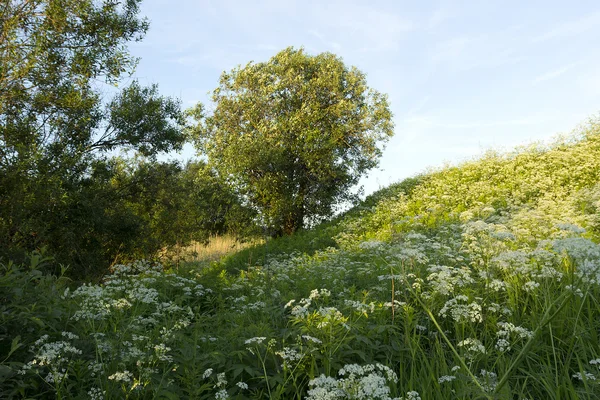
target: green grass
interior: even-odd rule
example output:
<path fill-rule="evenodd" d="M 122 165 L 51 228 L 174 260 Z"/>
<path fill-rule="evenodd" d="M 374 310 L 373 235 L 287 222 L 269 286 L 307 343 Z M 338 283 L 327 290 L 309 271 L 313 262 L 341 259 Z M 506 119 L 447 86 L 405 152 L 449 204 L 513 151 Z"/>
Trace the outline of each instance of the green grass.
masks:
<path fill-rule="evenodd" d="M 49 261 L 37 254 L 28 266 L 4 265 L 0 279 L 0 398 L 91 398 L 120 399 L 185 398 L 372 399 L 597 399 L 600 392 L 600 124 L 592 123 L 570 137 L 547 146 L 532 146 L 507 154 L 489 153 L 477 160 L 441 169 L 395 184 L 368 197 L 363 203 L 331 221 L 289 237 L 273 239 L 214 260 L 184 264 L 176 272 L 145 261 L 116 268 L 101 284 L 81 286 L 37 272 Z"/>

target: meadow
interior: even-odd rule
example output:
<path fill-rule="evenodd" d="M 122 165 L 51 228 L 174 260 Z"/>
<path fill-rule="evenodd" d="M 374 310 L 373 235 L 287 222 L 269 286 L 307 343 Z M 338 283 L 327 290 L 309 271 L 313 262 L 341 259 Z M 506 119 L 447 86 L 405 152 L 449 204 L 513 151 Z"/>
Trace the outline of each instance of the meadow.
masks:
<path fill-rule="evenodd" d="M 5 262 L 0 267 L 0 398 L 13 399 L 411 399 L 600 399 L 600 123 L 592 121 L 572 134 L 547 145 L 533 145 L 505 153 L 489 152 L 479 159 L 431 171 L 384 188 L 353 209 L 310 230 L 245 248 L 212 261 L 187 262 L 176 268 L 146 260 L 116 266 L 98 282 L 79 283 L 42 272 L 54 261 L 41 250 L 32 254 L 26 266 Z"/>

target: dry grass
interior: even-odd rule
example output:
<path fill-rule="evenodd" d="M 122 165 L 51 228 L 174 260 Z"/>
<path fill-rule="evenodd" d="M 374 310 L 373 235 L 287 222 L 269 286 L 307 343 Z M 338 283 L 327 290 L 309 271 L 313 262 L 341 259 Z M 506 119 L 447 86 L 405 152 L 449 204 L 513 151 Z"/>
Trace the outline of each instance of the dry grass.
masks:
<path fill-rule="evenodd" d="M 194 262 L 201 261 L 216 261 L 224 256 L 241 250 L 261 242 L 260 240 L 251 241 L 242 243 L 236 240 L 233 236 L 224 235 L 211 237 L 208 244 L 194 243 L 189 246 L 182 249 L 180 255 L 182 261 L 190 261 Z"/>

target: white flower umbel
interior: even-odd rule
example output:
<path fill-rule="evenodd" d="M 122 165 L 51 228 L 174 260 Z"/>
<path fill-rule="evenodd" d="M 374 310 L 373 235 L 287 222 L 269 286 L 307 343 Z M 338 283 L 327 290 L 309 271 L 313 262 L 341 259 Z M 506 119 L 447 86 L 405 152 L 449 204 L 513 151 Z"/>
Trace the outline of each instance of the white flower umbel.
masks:
<path fill-rule="evenodd" d="M 507 322 L 498 322 L 497 325 L 500 328 L 496 334 L 498 338 L 495 347 L 498 351 L 503 352 L 510 351 L 512 346 L 511 341 L 514 343 L 519 339 L 523 340 L 527 340 L 533 338 L 533 332 L 526 329 L 520 326 L 515 326 L 514 324 Z"/>
<path fill-rule="evenodd" d="M 468 303 L 469 300 L 467 296 L 463 295 L 457 295 L 455 298 L 448 300 L 438 314 L 445 318 L 449 316 L 455 321 L 461 323 L 470 321 L 476 323 L 484 321 L 481 313 L 483 308 L 478 303 L 474 302 Z"/>
<path fill-rule="evenodd" d="M 433 291 L 444 295 L 448 295 L 454 293 L 455 287 L 463 287 L 474 282 L 474 280 L 471 276 L 471 271 L 468 267 L 457 268 L 440 265 L 434 265 L 427 269 L 430 273 L 427 277 L 427 281 L 429 281 Z"/>
<path fill-rule="evenodd" d="M 127 383 L 131 382 L 133 378 L 133 374 L 127 370 L 122 371 L 124 372 L 116 372 L 108 377 L 109 380 L 113 380 L 117 382 L 120 382 Z"/>
<path fill-rule="evenodd" d="M 89 397 L 90 400 L 104 400 L 104 397 L 105 391 L 102 391 L 100 388 L 92 387 L 87 393 Z"/>
<path fill-rule="evenodd" d="M 578 372 L 572 375 L 575 378 L 581 381 L 594 382 L 600 382 L 600 358 L 596 359 L 588 361 L 594 371 L 593 373 L 588 371 Z"/>
<path fill-rule="evenodd" d="M 483 368 L 480 372 L 480 377 L 478 380 L 482 387 L 486 392 L 491 393 L 496 389 L 497 383 L 497 374 L 493 372 L 487 371 Z"/>
<path fill-rule="evenodd" d="M 25 374 L 31 370 L 42 377 L 43 371 L 49 371 L 45 376 L 44 380 L 57 386 L 68 377 L 68 371 L 71 361 L 83 352 L 67 341 L 48 342 L 49 336 L 45 334 L 34 343 L 31 349 L 35 354 L 33 360 L 24 365 L 19 374 Z M 78 339 L 78 336 L 69 332 L 62 332 L 62 337 L 73 340 Z"/>
<path fill-rule="evenodd" d="M 262 343 L 265 339 L 266 341 L 266 337 L 255 337 L 248 339 L 244 342 L 246 345 L 255 343 L 258 344 Z"/>
<path fill-rule="evenodd" d="M 441 383 L 450 382 L 456 379 L 456 376 L 452 375 L 445 375 L 438 378 L 438 383 L 443 384 Z"/>
<path fill-rule="evenodd" d="M 410 391 L 408 392 L 407 392 L 405 397 L 401 397 L 399 400 L 421 400 L 421 398 L 418 392 L 416 391 Z"/>
<path fill-rule="evenodd" d="M 465 355 L 467 359 L 474 359 L 477 355 L 482 354 L 486 354 L 486 349 L 484 345 L 478 340 L 473 338 L 468 338 L 458 343 L 458 348 L 462 348 L 466 351 L 466 355 Z"/>
<path fill-rule="evenodd" d="M 307 335 L 302 335 L 302 338 L 309 342 L 312 342 L 318 344 L 322 344 L 322 341 L 320 339 Z"/>
<path fill-rule="evenodd" d="M 397 383 L 397 375 L 388 367 L 381 364 L 371 364 L 363 365 L 351 364 L 345 366 L 338 371 L 339 379 L 322 375 L 308 382 L 310 387 L 306 400 L 363 399 L 370 399 L 391 400 L 389 383 Z"/>
<path fill-rule="evenodd" d="M 314 300 L 325 297 L 329 297 L 331 296 L 331 292 L 330 291 L 326 289 L 322 289 L 318 290 L 319 289 L 313 289 L 310 294 L 309 297 L 310 300 Z"/>

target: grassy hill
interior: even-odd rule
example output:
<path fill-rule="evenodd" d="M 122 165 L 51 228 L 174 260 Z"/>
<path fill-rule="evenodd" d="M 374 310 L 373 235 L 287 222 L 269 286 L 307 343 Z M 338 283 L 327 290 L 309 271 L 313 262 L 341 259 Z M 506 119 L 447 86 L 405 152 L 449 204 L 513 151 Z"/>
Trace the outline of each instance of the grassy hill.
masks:
<path fill-rule="evenodd" d="M 336 219 L 304 232 L 241 251 L 209 265 L 190 264 L 176 272 L 146 261 L 118 267 L 102 283 L 67 289 L 69 283 L 37 272 L 39 264 L 49 261 L 36 254 L 29 266 L 4 265 L 0 281 L 0 398 L 135 398 L 424 399 L 595 399 L 600 397 L 600 139 L 600 123 L 593 122 L 573 134 L 550 145 L 534 145 L 504 154 L 490 152 L 480 159 L 432 171 L 385 188 Z"/>
<path fill-rule="evenodd" d="M 559 223 L 572 223 L 587 227 L 590 231 L 586 237 L 599 239 L 600 229 L 597 213 L 598 187 L 600 180 L 600 123 L 591 123 L 579 130 L 550 144 L 534 144 L 506 153 L 488 152 L 484 157 L 455 166 L 442 168 L 396 183 L 369 196 L 359 205 L 332 221 L 290 237 L 279 238 L 264 246 L 257 246 L 238 253 L 226 259 L 224 264 L 233 271 L 261 262 L 264 254 L 278 254 L 295 252 L 310 253 L 330 247 L 350 250 L 366 240 L 392 240 L 405 232 L 419 231 L 432 233 L 445 224 L 459 224 L 473 220 L 501 221 L 511 229 L 518 229 L 520 240 L 525 240 L 528 234 L 539 240 L 557 232 Z M 527 218 L 532 218 L 537 221 L 528 226 Z"/>

